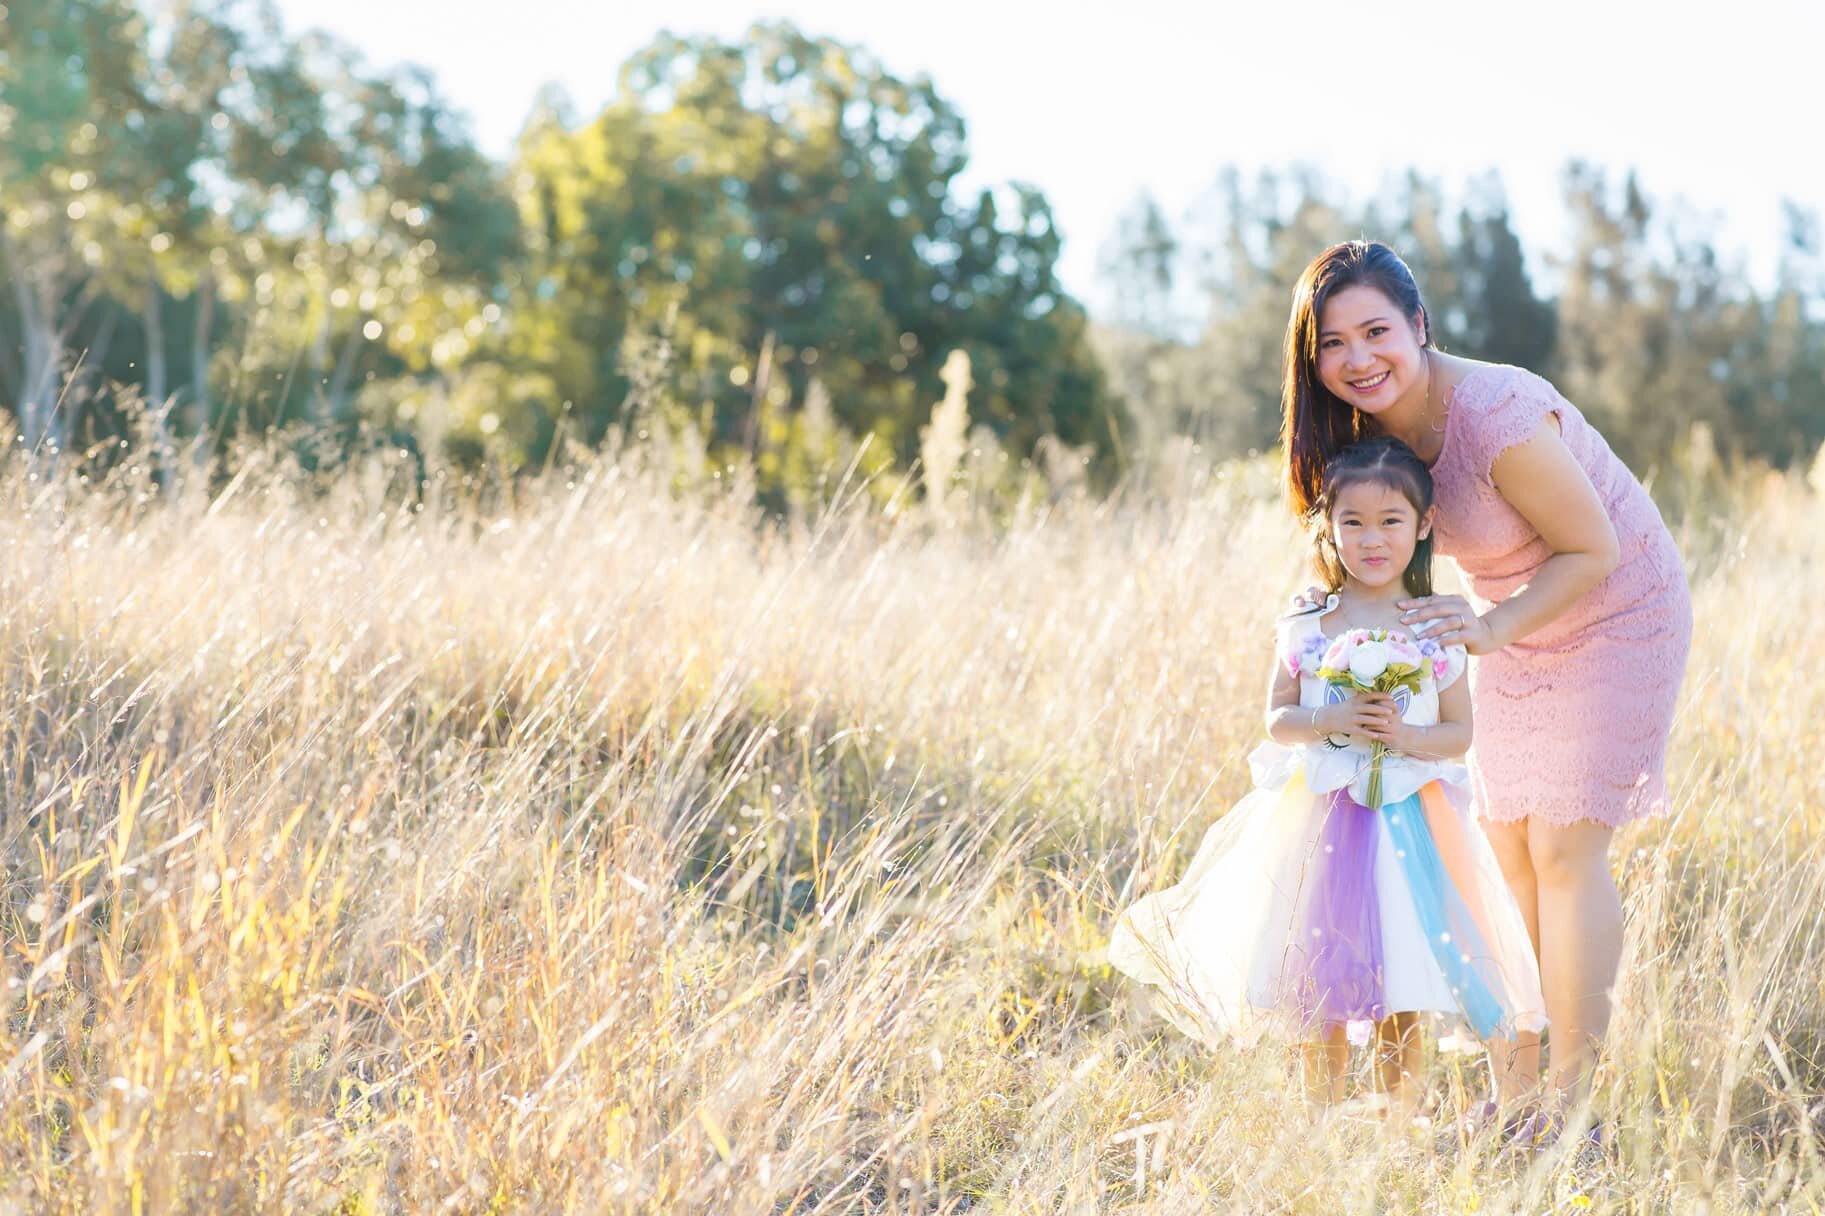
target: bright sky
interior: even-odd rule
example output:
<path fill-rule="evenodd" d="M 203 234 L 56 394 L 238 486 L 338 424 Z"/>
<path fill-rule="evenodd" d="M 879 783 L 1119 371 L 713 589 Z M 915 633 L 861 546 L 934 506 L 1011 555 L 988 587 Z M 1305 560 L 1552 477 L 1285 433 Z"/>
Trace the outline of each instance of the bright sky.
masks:
<path fill-rule="evenodd" d="M 1122 209 L 1149 188 L 1176 222 L 1225 163 L 1250 167 L 1312 161 L 1360 198 L 1409 166 L 1443 178 L 1449 189 L 1491 166 L 1502 173 L 1521 235 L 1534 250 L 1561 244 L 1560 167 L 1575 155 L 1619 170 L 1634 166 L 1651 196 L 1679 195 L 1717 220 L 1720 249 L 1743 252 L 1758 280 L 1771 274 L 1782 196 L 1825 210 L 1825 143 L 1818 54 L 1825 41 L 1825 2 L 1745 0 L 1689 6 L 1614 0 L 1535 0 L 1526 4 L 1363 2 L 1164 3 L 1154 0 L 1083 6 L 931 0 L 916 5 L 848 0 L 782 0 L 770 9 L 746 0 L 578 3 L 573 0 L 279 0 L 289 31 L 324 27 L 356 45 L 377 65 L 413 61 L 433 70 L 446 97 L 469 113 L 484 150 L 505 157 L 541 83 L 558 82 L 586 116 L 613 94 L 619 65 L 663 28 L 735 38 L 759 17 L 786 17 L 807 32 L 867 46 L 897 75 L 929 74 L 970 125 L 970 186 L 1024 179 L 1044 189 L 1065 240 L 1060 274 L 1077 295 L 1098 304 L 1097 254 Z"/>

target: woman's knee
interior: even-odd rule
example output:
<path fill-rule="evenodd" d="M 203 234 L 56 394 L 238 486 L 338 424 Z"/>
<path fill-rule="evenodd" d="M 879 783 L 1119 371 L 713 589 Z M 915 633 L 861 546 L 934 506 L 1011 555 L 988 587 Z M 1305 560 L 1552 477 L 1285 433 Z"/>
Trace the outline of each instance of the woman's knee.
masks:
<path fill-rule="evenodd" d="M 1550 825 L 1535 821 L 1530 823 L 1527 838 L 1527 850 L 1531 866 L 1541 885 L 1551 887 L 1579 884 L 1608 874 L 1608 852 L 1614 829 L 1591 821 L 1582 821 L 1567 825 Z"/>

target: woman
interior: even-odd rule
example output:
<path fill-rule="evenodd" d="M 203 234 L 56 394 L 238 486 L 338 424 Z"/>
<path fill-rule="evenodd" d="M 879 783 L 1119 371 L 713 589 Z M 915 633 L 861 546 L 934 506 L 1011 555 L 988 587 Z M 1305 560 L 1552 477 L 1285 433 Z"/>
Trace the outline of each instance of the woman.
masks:
<path fill-rule="evenodd" d="M 1606 1033 L 1622 942 L 1622 910 L 1607 860 L 1614 829 L 1665 808 L 1664 755 L 1691 638 L 1691 609 L 1682 560 L 1649 495 L 1577 409 L 1530 371 L 1440 353 L 1413 274 L 1387 245 L 1356 240 L 1328 248 L 1308 266 L 1295 288 L 1285 347 L 1282 434 L 1292 506 L 1308 518 L 1328 458 L 1358 437 L 1382 433 L 1403 440 L 1431 467 L 1437 491 L 1436 545 L 1465 573 L 1475 602 L 1441 594 L 1402 602 L 1403 618 L 1416 632 L 1483 657 L 1472 666 L 1471 693 L 1478 738 L 1470 756 L 1475 805 L 1538 953 L 1552 1046 L 1548 1108 L 1527 1118 L 1523 1134 L 1535 1139 L 1556 1135 L 1567 1112 L 1588 1098 L 1597 1053 Z M 1540 1036 L 1524 1035 L 1512 1045 L 1500 1090 L 1506 1098 L 1532 1093 L 1540 1083 Z"/>

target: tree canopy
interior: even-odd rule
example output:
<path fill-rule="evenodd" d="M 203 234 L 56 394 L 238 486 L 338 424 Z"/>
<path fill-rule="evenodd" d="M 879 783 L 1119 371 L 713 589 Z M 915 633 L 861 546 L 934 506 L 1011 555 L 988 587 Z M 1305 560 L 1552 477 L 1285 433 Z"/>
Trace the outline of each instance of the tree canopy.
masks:
<path fill-rule="evenodd" d="M 360 420 L 415 442 L 536 461 L 562 426 L 594 440 L 646 410 L 700 430 L 707 445 L 783 467 L 807 401 L 819 394 L 837 425 L 910 463 L 950 352 L 964 350 L 975 368 L 971 415 L 1011 450 L 1029 454 L 1043 435 L 1108 453 L 1123 424 L 1087 342 L 1086 316 L 1055 279 L 1060 240 L 1044 194 L 1020 183 L 966 194 L 956 183 L 968 160 L 965 120 L 928 78 L 900 79 L 866 51 L 771 22 L 732 42 L 663 35 L 623 65 L 614 99 L 583 121 L 548 96 L 530 118 L 510 164 L 490 163 L 422 70 L 372 71 L 347 47 L 321 35 L 287 39 L 264 4 L 190 0 L 149 19 L 125 0 L 11 0 L 0 64 L 0 182 L 7 219 L 3 259 L 14 290 L 0 313 L 0 381 L 31 445 L 118 427 L 119 385 L 143 395 L 167 433 L 211 434 L 302 419 L 340 427 Z M 654 369 L 637 369 L 631 350 L 661 351 Z"/>
<path fill-rule="evenodd" d="M 1102 262 L 1115 306 L 1096 329 L 1056 275 L 1062 239 L 1046 196 L 1028 183 L 965 190 L 966 119 L 930 78 L 895 75 L 870 51 L 769 21 L 732 40 L 662 35 L 621 66 L 612 98 L 591 116 L 549 91 L 535 106 L 507 162 L 490 160 L 424 69 L 377 70 L 331 36 L 286 34 L 265 0 L 178 0 L 148 13 L 127 0 L 4 0 L 0 36 L 0 398 L 32 449 L 108 440 L 145 420 L 164 451 L 290 423 L 313 427 L 315 453 L 377 434 L 398 445 L 512 466 L 543 460 L 558 442 L 655 431 L 689 439 L 705 467 L 750 462 L 764 491 L 785 502 L 842 452 L 910 469 L 920 452 L 953 355 L 968 356 L 967 412 L 947 415 L 973 452 L 1118 472 L 1177 434 L 1238 454 L 1274 442 L 1287 289 L 1312 253 L 1344 235 L 1378 234 L 1399 247 L 1420 275 L 1446 346 L 1552 375 L 1638 466 L 1670 457 L 1699 423 L 1729 457 L 1806 460 L 1825 438 L 1825 275 L 1818 216 L 1793 205 L 1778 283 L 1752 286 L 1711 223 L 1598 166 L 1569 165 L 1563 186 L 1571 233 L 1567 249 L 1524 252 L 1493 174 L 1451 189 L 1415 174 L 1357 206 L 1307 168 L 1221 173 L 1192 218 L 1176 222 L 1143 196 L 1108 242 Z"/>

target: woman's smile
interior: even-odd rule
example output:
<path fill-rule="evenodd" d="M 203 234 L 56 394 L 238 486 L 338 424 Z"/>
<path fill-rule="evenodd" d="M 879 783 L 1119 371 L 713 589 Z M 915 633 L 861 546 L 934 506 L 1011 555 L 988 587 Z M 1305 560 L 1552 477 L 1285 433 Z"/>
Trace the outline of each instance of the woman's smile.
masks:
<path fill-rule="evenodd" d="M 1370 394 L 1381 388 L 1391 378 L 1391 371 L 1384 371 L 1380 374 L 1364 379 L 1354 379 L 1347 382 L 1355 391 L 1362 394 Z"/>

